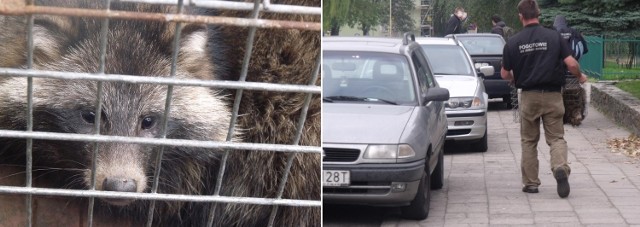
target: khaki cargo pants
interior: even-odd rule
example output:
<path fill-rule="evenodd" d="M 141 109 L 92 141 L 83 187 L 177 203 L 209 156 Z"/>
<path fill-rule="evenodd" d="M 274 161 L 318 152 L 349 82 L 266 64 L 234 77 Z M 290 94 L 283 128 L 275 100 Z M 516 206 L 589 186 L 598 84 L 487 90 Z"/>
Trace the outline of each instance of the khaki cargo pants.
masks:
<path fill-rule="evenodd" d="M 570 168 L 567 163 L 567 144 L 564 138 L 564 128 L 563 121 L 564 109 L 562 93 L 558 92 L 524 91 L 521 93 L 519 106 L 521 119 L 521 137 L 522 155 L 521 159 L 522 181 L 524 186 L 536 186 L 540 185 L 539 175 L 539 166 L 537 145 L 540 137 L 540 121 L 541 119 L 545 133 L 545 138 L 547 143 L 550 147 L 550 160 L 552 172 L 557 168 L 561 168 L 565 170 L 568 176 L 570 172 Z"/>

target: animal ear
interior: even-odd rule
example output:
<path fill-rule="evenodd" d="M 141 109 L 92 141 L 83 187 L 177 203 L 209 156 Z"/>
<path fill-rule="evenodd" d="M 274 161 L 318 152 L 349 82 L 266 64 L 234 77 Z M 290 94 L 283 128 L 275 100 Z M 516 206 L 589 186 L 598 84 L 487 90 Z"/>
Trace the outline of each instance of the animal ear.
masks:
<path fill-rule="evenodd" d="M 66 19 L 58 17 L 42 16 L 34 20 L 33 34 L 34 60 L 33 58 L 35 64 L 44 64 L 57 61 L 61 56 L 61 49 L 68 37 L 74 34 L 70 28 L 71 27 L 70 22 Z"/>
<path fill-rule="evenodd" d="M 34 60 L 33 58 L 34 63 L 39 64 L 45 64 L 52 61 L 60 56 L 60 43 L 56 38 L 49 30 L 49 28 L 42 26 L 38 25 L 34 25 L 33 30 L 33 46 L 34 50 L 33 54 Z"/>
<path fill-rule="evenodd" d="M 207 52 L 207 46 L 208 38 L 206 26 L 201 24 L 190 24 L 183 27 L 180 40 L 179 59 L 179 66 L 194 76 L 199 79 L 211 79 L 212 75 L 211 66 L 211 62 Z"/>
<path fill-rule="evenodd" d="M 180 49 L 180 53 L 183 53 L 187 55 L 196 55 L 200 56 L 206 54 L 207 34 L 205 25 L 199 24 L 188 24 L 182 28 L 181 34 Z"/>

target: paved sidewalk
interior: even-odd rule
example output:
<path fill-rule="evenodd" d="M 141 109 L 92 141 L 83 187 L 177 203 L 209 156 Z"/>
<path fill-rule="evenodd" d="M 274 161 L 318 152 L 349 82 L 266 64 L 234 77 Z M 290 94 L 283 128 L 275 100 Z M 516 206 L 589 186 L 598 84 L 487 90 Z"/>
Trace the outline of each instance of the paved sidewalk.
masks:
<path fill-rule="evenodd" d="M 514 123 L 512 111 L 505 109 L 489 111 L 489 150 L 485 153 L 449 150 L 445 156 L 445 185 L 443 189 L 432 192 L 431 210 L 428 219 L 419 222 L 400 219 L 398 213 L 392 209 L 385 212 L 381 226 L 493 226 L 497 225 L 576 226 L 619 226 L 640 225 L 640 160 L 635 160 L 618 153 L 611 153 L 606 144 L 607 139 L 625 137 L 630 134 L 605 117 L 595 109 L 590 108 L 587 117 L 581 126 L 576 128 L 565 125 L 565 136 L 569 149 L 569 159 L 572 170 L 569 180 L 571 185 L 571 195 L 565 199 L 559 198 L 556 191 L 556 183 L 549 166 L 549 148 L 542 137 L 539 145 L 540 177 L 542 184 L 538 194 L 529 194 L 521 192 L 520 167 L 520 144 L 519 125 Z"/>

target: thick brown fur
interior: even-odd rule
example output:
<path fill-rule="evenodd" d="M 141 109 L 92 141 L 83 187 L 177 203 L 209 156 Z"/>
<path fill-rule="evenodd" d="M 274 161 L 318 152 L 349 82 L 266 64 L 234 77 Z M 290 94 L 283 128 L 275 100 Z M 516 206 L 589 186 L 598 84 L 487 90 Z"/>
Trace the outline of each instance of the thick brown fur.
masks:
<path fill-rule="evenodd" d="M 34 31 L 34 69 L 94 73 L 98 71 L 99 35 L 101 20 L 48 16 L 36 16 Z M 110 20 L 105 73 L 153 76 L 166 76 L 170 73 L 171 45 L 175 25 L 170 23 Z M 291 30 L 259 30 L 247 80 L 276 83 L 308 84 L 320 45 L 319 32 Z M 203 25 L 188 24 L 183 27 L 176 78 L 228 79 L 238 74 L 244 44 L 246 33 L 235 27 L 205 29 Z M 158 137 L 167 86 L 103 82 L 103 106 L 101 134 L 123 136 Z M 94 125 L 86 122 L 87 113 L 95 110 L 96 82 L 34 78 L 34 130 L 92 134 Z M 231 99 L 220 91 L 206 88 L 175 86 L 167 138 L 224 141 L 229 126 Z M 305 94 L 245 91 L 238 121 L 239 139 L 247 142 L 292 144 Z M 194 194 L 212 195 L 222 151 L 194 148 L 165 147 L 159 193 Z M 222 195 L 275 198 L 286 163 L 287 153 L 240 151 L 231 153 L 224 179 Z M 88 189 L 90 158 L 94 143 L 34 140 L 34 167 L 64 188 Z M 126 175 L 138 181 L 137 192 L 149 192 L 154 168 L 153 161 L 160 147 L 128 144 L 103 143 L 98 146 L 97 189 L 103 189 L 102 181 L 105 177 Z M 320 155 L 297 154 L 282 198 L 320 200 Z M 0 129 L 26 130 L 26 78 L 4 76 L 0 81 Z M 0 17 L 0 25 L 4 29 L 0 36 L 0 67 L 22 68 L 26 67 L 26 17 Z M 212 206 L 202 203 L 160 202 L 156 205 L 154 226 L 203 226 Z M 230 205 L 218 204 L 214 222 L 216 226 L 263 226 L 268 222 L 272 206 Z M 276 226 L 320 226 L 320 208 L 279 207 Z M 147 201 L 135 201 L 125 206 L 99 201 L 97 214 L 117 218 L 129 218 L 137 222 L 146 221 Z M 300 144 L 320 146 L 320 105 L 318 96 L 314 96 Z M 0 138 L 0 165 L 24 164 L 24 139 Z M 175 8 L 125 3 L 113 3 L 111 9 L 152 12 L 175 12 Z M 48 5 L 88 8 L 104 8 L 96 2 L 88 1 L 57 0 L 42 2 Z M 151 129 L 140 129 L 141 121 L 148 116 L 155 117 L 157 123 Z M 319 22 L 319 16 L 303 19 Z M 283 15 L 289 19 L 301 16 Z M 318 0 L 311 5 L 319 6 Z"/>
<path fill-rule="evenodd" d="M 320 52 L 320 32 L 289 29 L 257 29 L 255 40 L 249 67 L 247 81 L 305 85 L 310 84 L 315 64 Z M 239 112 L 238 126 L 244 129 L 242 140 L 260 143 L 293 144 L 295 138 L 296 127 L 306 95 L 299 93 L 288 93 L 244 90 Z M 246 151 L 235 154 L 230 158 L 238 162 L 242 160 L 253 165 L 232 166 L 227 177 L 231 179 L 242 179 L 255 184 L 242 184 L 232 188 L 225 186 L 225 194 L 241 196 L 275 197 L 280 180 L 285 168 L 288 154 Z M 296 154 L 284 193 L 283 198 L 292 199 L 320 200 L 321 192 L 320 178 L 321 160 L 319 154 Z M 245 50 L 246 37 L 249 32 L 249 28 L 223 27 L 220 30 L 225 46 L 234 47 L 227 55 L 232 61 L 230 66 L 232 70 L 228 77 L 222 79 L 238 80 Z M 279 207 L 275 226 L 320 226 L 320 208 Z M 320 146 L 320 96 L 314 94 L 304 126 L 300 145 Z M 256 222 L 245 217 L 267 217 L 271 210 L 270 206 L 228 205 L 223 220 L 236 220 L 239 226 L 251 226 Z M 265 19 L 288 20 L 307 22 L 320 22 L 320 16 L 305 16 L 290 14 L 261 13 L 260 18 Z M 320 7 L 320 0 L 280 0 L 271 2 L 275 4 L 287 4 Z M 250 13 L 246 12 L 226 11 L 220 16 L 250 17 Z M 229 95 L 234 96 L 236 90 L 230 90 Z M 313 83 L 320 85 L 321 77 Z"/>
<path fill-rule="evenodd" d="M 578 85 L 572 86 L 566 86 L 563 90 L 563 99 L 565 111 L 563 118 L 564 124 L 570 124 L 573 126 L 579 126 L 585 118 L 586 102 L 586 94 L 585 89 Z"/>

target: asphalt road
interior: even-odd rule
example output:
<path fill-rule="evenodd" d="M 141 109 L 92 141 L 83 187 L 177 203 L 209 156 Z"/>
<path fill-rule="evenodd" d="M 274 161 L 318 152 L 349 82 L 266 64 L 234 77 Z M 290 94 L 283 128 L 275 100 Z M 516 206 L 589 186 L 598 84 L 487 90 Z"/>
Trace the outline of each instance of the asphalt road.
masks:
<path fill-rule="evenodd" d="M 442 190 L 432 191 L 431 207 L 429 217 L 421 221 L 404 220 L 400 218 L 399 209 L 361 206 L 323 205 L 323 222 L 325 227 L 336 226 L 469 226 L 518 225 L 545 226 L 549 225 L 576 226 L 592 225 L 601 226 L 617 226 L 640 225 L 640 161 L 617 153 L 612 153 L 606 143 L 607 139 L 628 137 L 630 133 L 605 117 L 595 109 L 589 108 L 588 116 L 580 127 L 565 126 L 565 135 L 569 148 L 569 159 L 572 172 L 570 177 L 571 193 L 567 199 L 560 199 L 556 192 L 556 184 L 549 166 L 549 149 L 542 135 L 539 147 L 540 175 L 542 183 L 539 194 L 528 194 L 521 192 L 520 175 L 520 144 L 519 125 L 513 122 L 513 112 L 499 103 L 491 103 L 488 116 L 489 126 L 489 150 L 485 153 L 472 152 L 465 144 L 448 143 L 445 148 L 445 184 Z"/>

